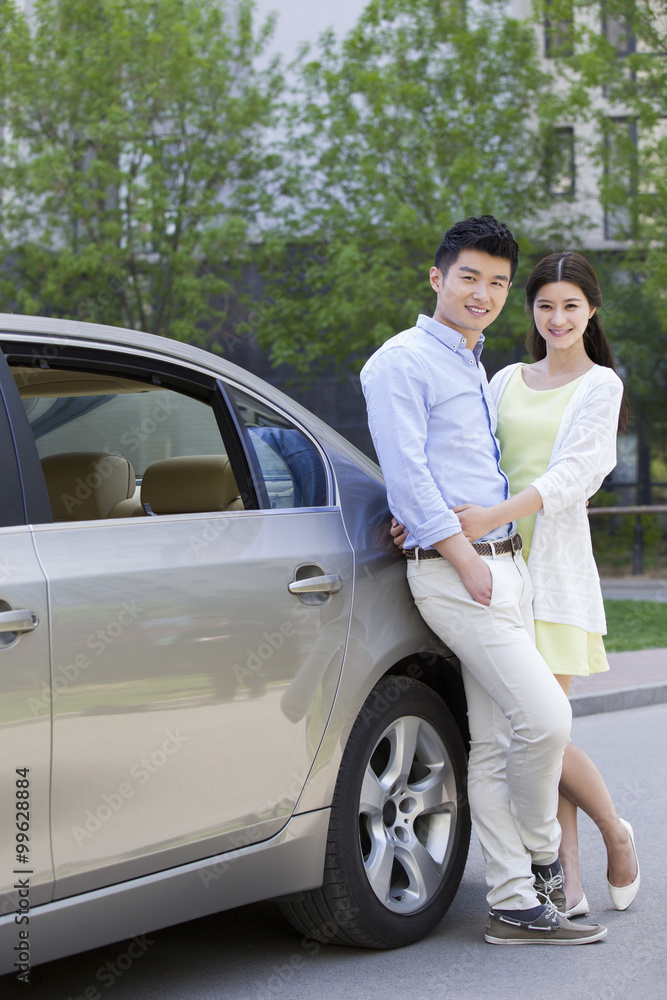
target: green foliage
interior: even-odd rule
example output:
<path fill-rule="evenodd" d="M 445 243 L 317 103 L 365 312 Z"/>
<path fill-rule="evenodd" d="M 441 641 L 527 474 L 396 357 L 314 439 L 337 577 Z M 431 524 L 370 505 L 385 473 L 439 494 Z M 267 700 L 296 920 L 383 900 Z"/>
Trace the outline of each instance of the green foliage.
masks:
<path fill-rule="evenodd" d="M 573 11 L 573 55 L 552 61 L 559 85 L 579 123 L 587 122 L 590 139 L 585 141 L 580 128 L 578 140 L 580 151 L 598 171 L 600 199 L 616 239 L 625 240 L 625 250 L 594 260 L 605 293 L 604 322 L 612 340 L 631 399 L 640 400 L 647 419 L 646 431 L 654 449 L 667 456 L 667 415 L 664 402 L 667 394 L 667 362 L 664 346 L 667 335 L 667 85 L 667 0 L 593 0 L 549 0 L 548 14 L 555 21 Z M 546 13 L 544 0 L 536 0 L 535 15 L 540 20 Z"/>
<path fill-rule="evenodd" d="M 488 212 L 509 223 L 527 249 L 526 232 L 538 232 L 544 198 L 543 149 L 560 107 L 539 64 L 533 27 L 508 17 L 504 0 L 485 0 L 474 5 L 438 0 L 370 0 L 354 30 L 339 42 L 331 33 L 322 37 L 318 51 L 302 57 L 291 113 L 281 226 L 282 246 L 263 258 L 263 277 L 269 281 L 267 308 L 255 332 L 277 362 L 285 361 L 308 371 L 318 363 L 358 366 L 372 348 L 397 331 L 413 324 L 419 311 L 432 312 L 433 296 L 428 283 L 428 269 L 443 231 L 459 218 Z M 494 341 L 504 348 L 523 338 L 526 327 L 521 295 L 515 293 L 493 332 Z"/>
<path fill-rule="evenodd" d="M 610 567 L 631 566 L 635 529 L 636 515 L 620 515 L 591 518 L 592 522 L 607 522 L 592 527 L 592 538 L 596 562 Z M 653 562 L 652 556 L 659 552 L 663 536 L 659 515 L 643 514 L 641 518 L 644 550 L 644 562 L 650 567 Z"/>
<path fill-rule="evenodd" d="M 252 66 L 266 39 L 269 27 L 255 33 L 249 0 L 235 6 L 201 0 L 38 0 L 30 21 L 4 0 L 0 41 L 0 110 L 6 129 L 2 151 L 2 293 L 6 309 L 72 317 L 127 326 L 190 340 L 197 338 L 200 325 L 222 317 L 224 299 L 248 254 L 248 237 L 257 230 L 257 217 L 271 208 L 270 173 L 277 159 L 264 148 L 263 132 L 272 123 L 281 82 L 274 66 L 259 76 Z"/>
<path fill-rule="evenodd" d="M 667 647 L 667 604 L 654 601 L 612 600 L 604 600 L 608 633 L 604 641 L 607 652 L 630 651 L 642 649 Z"/>

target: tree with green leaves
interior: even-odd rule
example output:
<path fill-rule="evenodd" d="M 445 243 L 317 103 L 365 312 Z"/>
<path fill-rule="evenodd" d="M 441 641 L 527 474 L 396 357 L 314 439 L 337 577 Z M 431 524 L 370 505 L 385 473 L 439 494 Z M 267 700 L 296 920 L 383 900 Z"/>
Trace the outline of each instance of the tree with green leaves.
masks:
<path fill-rule="evenodd" d="M 225 300 L 250 253 L 250 242 L 272 204 L 271 183 L 276 160 L 265 139 L 273 122 L 282 81 L 274 64 L 259 74 L 254 65 L 270 33 L 270 23 L 256 31 L 249 0 L 37 0 L 29 19 L 9 0 L 2 0 L 0 33 L 0 121 L 4 128 L 0 151 L 2 286 L 4 308 L 122 325 L 187 340 L 198 340 L 204 323 L 209 327 L 223 316 Z"/>
<path fill-rule="evenodd" d="M 263 307 L 256 310 L 251 325 L 276 362 L 287 362 L 307 372 L 320 365 L 358 365 L 382 340 L 413 323 L 418 312 L 432 308 L 427 278 L 431 255 L 444 230 L 458 218 L 488 212 L 507 222 L 528 247 L 527 237 L 547 239 L 540 229 L 546 200 L 545 148 L 561 109 L 548 76 L 541 68 L 533 25 L 508 17 L 504 0 L 370 0 L 354 29 L 340 42 L 330 32 L 321 41 L 318 52 L 303 55 L 289 127 L 281 233 L 288 252 L 280 254 L 273 245 L 264 262 L 264 275 L 270 278 Z M 521 293 L 515 293 L 492 335 L 495 344 L 517 344 L 526 328 Z"/>
<path fill-rule="evenodd" d="M 645 431 L 654 447 L 667 457 L 667 420 L 664 401 L 667 396 L 667 292 L 667 4 L 667 0 L 604 0 L 603 4 L 589 0 L 537 0 L 534 13 L 560 26 L 565 45 L 554 53 L 553 66 L 568 105 L 576 111 L 576 120 L 585 126 L 579 136 L 580 155 L 595 167 L 600 202 L 605 216 L 605 236 L 618 242 L 618 250 L 602 255 L 596 262 L 605 294 L 604 321 L 613 342 L 636 413 L 645 415 Z"/>

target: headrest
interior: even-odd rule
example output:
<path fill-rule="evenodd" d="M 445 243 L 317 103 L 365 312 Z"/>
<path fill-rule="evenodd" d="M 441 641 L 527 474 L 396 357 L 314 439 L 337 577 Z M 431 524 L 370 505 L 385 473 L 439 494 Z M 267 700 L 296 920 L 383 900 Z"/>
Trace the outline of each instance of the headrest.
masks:
<path fill-rule="evenodd" d="M 127 459 L 118 455 L 98 452 L 73 452 L 46 456 L 41 460 L 54 521 L 100 519 L 107 518 L 117 503 L 132 496 L 136 487 L 135 473 L 131 464 Z"/>
<path fill-rule="evenodd" d="M 151 464 L 145 471 L 141 488 L 141 503 L 149 505 L 153 514 L 175 514 L 226 510 L 231 503 L 238 498 L 239 492 L 228 457 L 219 455 L 203 455 L 199 456 L 184 456 L 160 460 Z"/>

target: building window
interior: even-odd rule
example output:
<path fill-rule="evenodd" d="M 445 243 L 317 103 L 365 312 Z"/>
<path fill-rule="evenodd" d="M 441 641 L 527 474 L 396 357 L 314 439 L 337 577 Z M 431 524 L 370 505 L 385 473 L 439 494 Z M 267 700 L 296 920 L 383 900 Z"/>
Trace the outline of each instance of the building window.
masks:
<path fill-rule="evenodd" d="M 628 20 L 624 17 L 610 14 L 603 4 L 602 30 L 605 37 L 614 47 L 618 57 L 624 57 L 634 52 L 636 47 L 635 42 Z"/>
<path fill-rule="evenodd" d="M 545 42 L 545 56 L 549 58 L 569 56 L 573 55 L 573 9 L 571 0 L 545 0 L 544 36 Z"/>
<path fill-rule="evenodd" d="M 627 118 L 609 118 L 607 124 L 605 139 L 605 156 L 603 186 L 603 200 L 605 211 L 604 222 L 605 238 L 612 240 L 629 240 L 635 235 L 637 218 L 636 198 L 638 183 L 638 144 L 637 125 L 635 121 Z"/>
<path fill-rule="evenodd" d="M 574 196 L 575 192 L 575 148 L 574 129 L 570 127 L 559 127 L 553 129 L 546 140 L 545 151 L 544 169 L 547 189 L 550 195 L 557 198 Z"/>

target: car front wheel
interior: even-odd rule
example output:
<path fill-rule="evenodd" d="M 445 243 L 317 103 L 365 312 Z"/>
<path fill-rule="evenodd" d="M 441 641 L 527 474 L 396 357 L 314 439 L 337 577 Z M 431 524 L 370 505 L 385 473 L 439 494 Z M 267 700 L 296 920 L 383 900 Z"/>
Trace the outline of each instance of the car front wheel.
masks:
<path fill-rule="evenodd" d="M 439 923 L 453 899 L 463 874 L 469 845 L 470 819 L 465 790 L 466 752 L 458 727 L 442 699 L 425 684 L 410 678 L 391 676 L 383 678 L 369 695 L 353 727 L 342 760 L 332 804 L 323 887 L 282 903 L 283 912 L 298 930 L 320 942 L 378 948 L 400 947 L 418 941 Z"/>

